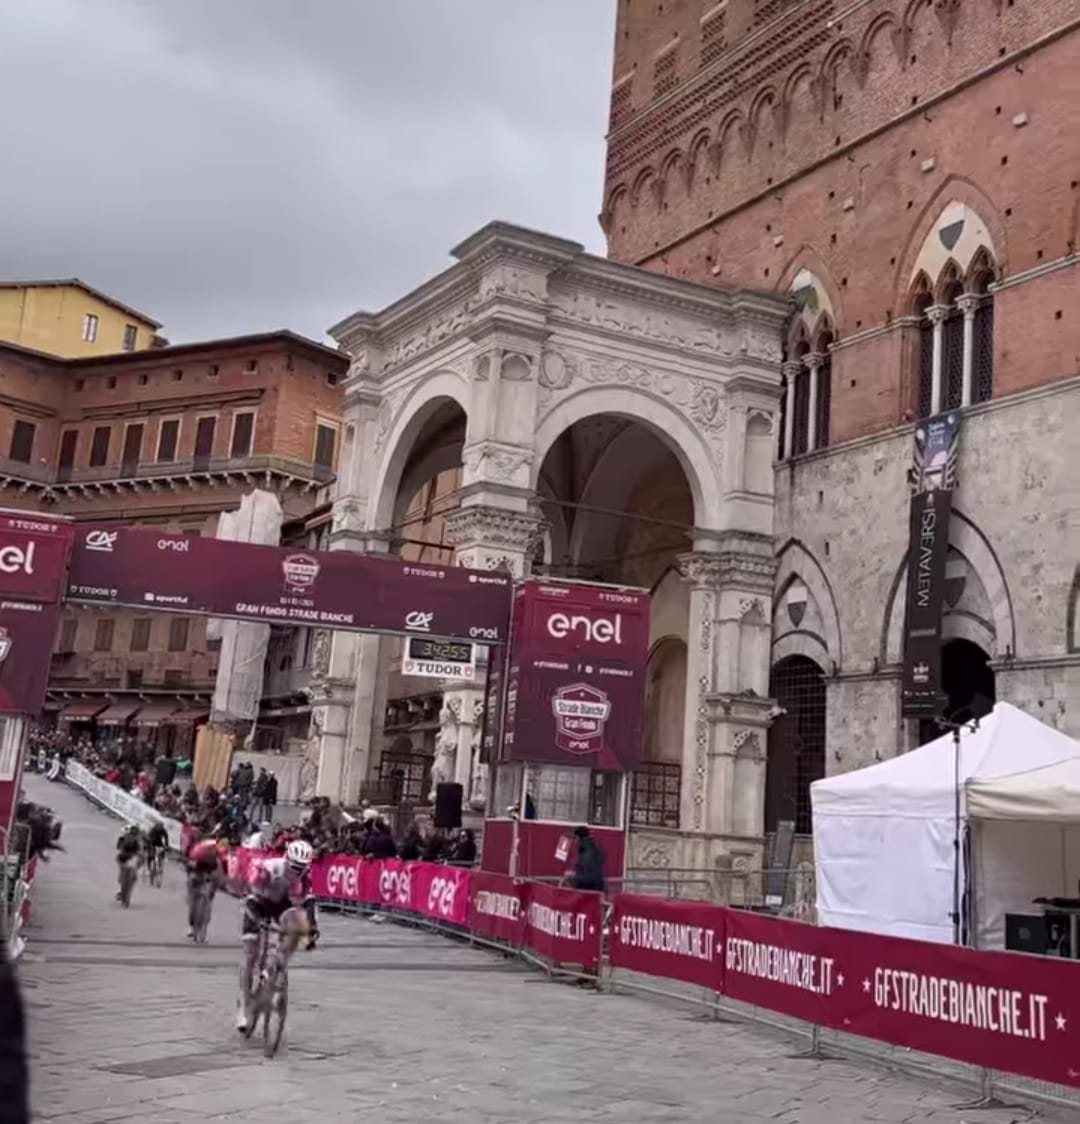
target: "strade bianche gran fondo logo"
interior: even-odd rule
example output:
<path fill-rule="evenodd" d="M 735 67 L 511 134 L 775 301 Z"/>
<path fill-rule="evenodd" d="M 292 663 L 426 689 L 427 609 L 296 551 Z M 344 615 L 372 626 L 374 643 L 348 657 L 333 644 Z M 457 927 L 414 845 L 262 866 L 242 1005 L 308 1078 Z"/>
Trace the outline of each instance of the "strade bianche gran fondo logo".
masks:
<path fill-rule="evenodd" d="M 281 563 L 283 579 L 285 587 L 290 593 L 305 594 L 310 592 L 320 572 L 320 562 L 311 555 L 298 553 L 286 556 Z"/>
<path fill-rule="evenodd" d="M 556 721 L 556 743 L 563 751 L 576 755 L 585 755 L 602 751 L 605 725 L 611 714 L 612 704 L 604 691 L 587 684 L 579 683 L 559 688 L 552 697 L 552 708 Z"/>

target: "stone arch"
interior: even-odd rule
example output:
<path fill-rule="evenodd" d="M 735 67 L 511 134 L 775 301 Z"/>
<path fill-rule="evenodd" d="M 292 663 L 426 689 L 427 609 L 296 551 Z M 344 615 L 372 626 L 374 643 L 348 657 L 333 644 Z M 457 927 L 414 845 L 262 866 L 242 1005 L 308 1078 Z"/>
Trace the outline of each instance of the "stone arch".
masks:
<path fill-rule="evenodd" d="M 979 645 L 994 659 L 1017 654 L 1014 610 L 1003 568 L 989 541 L 972 520 L 954 508 L 949 521 L 949 548 L 963 558 L 980 583 L 988 603 L 988 621 L 984 622 L 968 613 L 946 609 L 943 621 L 943 639 L 968 639 Z M 881 664 L 895 664 L 901 660 L 903 648 L 903 628 L 906 599 L 907 558 L 906 554 L 894 576 L 886 607 L 879 657 Z"/>
<path fill-rule="evenodd" d="M 822 256 L 813 245 L 806 243 L 796 250 L 788 260 L 778 279 L 777 291 L 795 293 L 808 286 L 813 286 L 817 295 L 818 312 L 828 312 L 834 331 L 838 338 L 842 332 L 843 322 L 840 293 Z M 804 318 L 809 335 L 816 327 L 816 315 Z"/>
<path fill-rule="evenodd" d="M 707 156 L 710 151 L 712 143 L 712 136 L 710 130 L 706 128 L 699 131 L 691 141 L 688 147 L 685 168 L 688 186 L 694 179 L 703 154 Z"/>
<path fill-rule="evenodd" d="M 773 663 L 789 655 L 806 655 L 824 668 L 843 665 L 843 645 L 838 611 L 834 594 L 825 572 L 816 558 L 800 540 L 790 539 L 778 553 L 778 568 L 774 584 L 773 643 Z M 788 609 L 786 601 L 789 592 L 800 581 L 813 599 L 821 629 L 820 634 L 809 628 L 800 627 L 807 621 L 804 615 L 798 619 Z"/>
<path fill-rule="evenodd" d="M 699 526 L 718 526 L 720 517 L 722 490 L 718 474 L 718 459 L 697 430 L 683 414 L 662 397 L 644 389 L 615 386 L 587 388 L 565 397 L 539 421 L 534 438 L 533 483 L 548 452 L 561 434 L 573 424 L 591 416 L 606 414 L 639 422 L 661 439 L 675 455 L 685 474 L 693 500 L 695 524 Z"/>
<path fill-rule="evenodd" d="M 447 403 L 456 404 L 468 417 L 469 409 L 469 388 L 464 378 L 455 372 L 444 370 L 424 376 L 408 394 L 397 413 L 396 419 L 391 418 L 380 460 L 370 506 L 368 531 L 376 531 L 392 525 L 403 475 L 415 443 L 425 424 Z M 383 409 L 390 408 L 384 399 Z"/>
<path fill-rule="evenodd" d="M 667 634 L 651 643 L 647 662 L 644 709 L 644 757 L 646 761 L 679 764 L 682 758 L 688 652 L 685 637 Z"/>
<path fill-rule="evenodd" d="M 1008 274 L 1008 250 L 1006 234 L 999 207 L 972 180 L 959 176 L 950 176 L 938 189 L 917 216 L 909 234 L 903 253 L 899 258 L 894 283 L 894 307 L 901 307 L 920 268 L 931 277 L 936 277 L 939 271 L 920 261 L 920 256 L 936 230 L 947 209 L 955 204 L 963 205 L 971 211 L 985 230 L 987 237 L 977 239 L 979 245 L 984 245 L 993 257 L 1001 274 Z M 979 249 L 976 245 L 971 248 L 972 255 Z M 959 263 L 966 266 L 968 259 Z"/>
<path fill-rule="evenodd" d="M 650 166 L 642 170 L 635 179 L 630 194 L 631 204 L 636 207 L 641 203 L 643 195 L 647 192 L 655 193 L 657 189 L 657 181 L 654 169 Z"/>
<path fill-rule="evenodd" d="M 775 115 L 778 102 L 778 96 L 775 88 L 770 85 L 759 90 L 755 95 L 751 104 L 748 117 L 749 123 L 749 135 L 751 147 L 755 146 L 758 140 L 763 135 L 763 123 L 767 124 L 773 132 L 777 132 Z M 768 119 L 771 113 L 772 120 Z"/>
<path fill-rule="evenodd" d="M 886 10 L 875 16 L 868 24 L 864 32 L 858 48 L 858 55 L 868 64 L 878 38 L 887 30 L 891 31 L 891 37 L 894 54 L 898 54 L 896 38 L 901 29 L 901 24 L 893 12 Z"/>
<path fill-rule="evenodd" d="M 740 109 L 732 109 L 722 120 L 717 130 L 714 148 L 716 155 L 716 162 L 718 166 L 722 162 L 724 152 L 729 146 L 729 138 L 734 130 L 736 142 L 745 146 L 747 131 L 747 120 L 745 115 Z"/>
<path fill-rule="evenodd" d="M 645 459 L 639 457 L 634 461 L 637 475 L 626 474 L 626 450 L 641 445 L 640 435 L 632 426 L 621 432 L 605 449 L 590 472 L 581 493 L 581 503 L 586 511 L 590 505 L 623 509 L 642 478 L 659 463 L 658 453 L 671 453 L 669 445 L 662 440 L 646 445 L 644 452 Z M 612 524 L 602 520 L 577 520 L 569 543 L 569 555 L 574 564 L 580 563 L 583 558 L 606 555 L 607 551 L 598 540 L 612 538 Z"/>
<path fill-rule="evenodd" d="M 832 45 L 823 58 L 818 79 L 821 88 L 825 95 L 822 100 L 822 108 L 837 110 L 841 107 L 842 92 L 840 88 L 841 67 L 846 62 L 854 77 L 854 68 L 852 64 L 855 57 L 855 46 L 850 38 L 842 38 Z"/>

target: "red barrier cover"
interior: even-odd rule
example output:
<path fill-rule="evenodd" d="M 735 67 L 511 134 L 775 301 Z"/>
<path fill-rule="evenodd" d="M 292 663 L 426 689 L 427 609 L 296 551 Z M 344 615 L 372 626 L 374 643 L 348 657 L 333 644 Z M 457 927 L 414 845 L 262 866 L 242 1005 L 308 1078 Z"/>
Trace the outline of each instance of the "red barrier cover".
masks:
<path fill-rule="evenodd" d="M 727 910 L 726 994 L 841 1030 L 977 1065 L 1072 1086 L 1080 1086 L 1080 966 L 1072 961 L 979 950 L 810 926 Z"/>
<path fill-rule="evenodd" d="M 647 895 L 621 894 L 615 898 L 609 949 L 611 966 L 677 980 L 723 991 L 724 911 L 703 903 L 671 901 Z"/>
<path fill-rule="evenodd" d="M 413 865 L 411 880 L 412 904 L 414 911 L 434 920 L 462 926 L 468 925 L 470 898 L 469 890 L 470 872 L 465 869 L 430 863 L 417 863 Z"/>
<path fill-rule="evenodd" d="M 504 875 L 475 871 L 470 874 L 468 926 L 471 930 L 484 938 L 518 944 L 525 944 L 527 901 L 527 885 Z"/>
<path fill-rule="evenodd" d="M 602 934 L 602 898 L 599 893 L 564 889 L 541 883 L 529 883 L 527 890 L 527 916 L 526 943 L 537 953 L 556 963 L 580 965 L 586 970 L 596 970 L 599 965 Z"/>

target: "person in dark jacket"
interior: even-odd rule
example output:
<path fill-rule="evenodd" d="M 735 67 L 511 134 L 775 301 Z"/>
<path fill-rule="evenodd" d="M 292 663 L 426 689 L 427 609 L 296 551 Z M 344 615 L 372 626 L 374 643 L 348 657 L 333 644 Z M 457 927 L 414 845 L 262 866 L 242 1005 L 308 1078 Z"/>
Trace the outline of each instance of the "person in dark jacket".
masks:
<path fill-rule="evenodd" d="M 466 865 L 470 866 L 476 861 L 477 851 L 474 832 L 470 829 L 461 829 L 454 842 L 450 855 L 450 861 L 455 864 Z"/>
<path fill-rule="evenodd" d="M 414 824 L 408 828 L 402 840 L 399 850 L 399 857 L 405 861 L 416 861 L 421 858 L 422 850 L 422 842 L 418 828 Z"/>
<path fill-rule="evenodd" d="M 585 826 L 579 826 L 574 830 L 577 841 L 577 853 L 574 870 L 571 875 L 571 885 L 577 889 L 603 892 L 605 888 L 604 857 L 596 841 Z"/>
<path fill-rule="evenodd" d="M 25 1020 L 23 1006 L 14 969 L 8 959 L 6 934 L 0 933 L 0 1124 L 29 1124 L 28 1088 L 29 1082 L 25 1043 Z"/>

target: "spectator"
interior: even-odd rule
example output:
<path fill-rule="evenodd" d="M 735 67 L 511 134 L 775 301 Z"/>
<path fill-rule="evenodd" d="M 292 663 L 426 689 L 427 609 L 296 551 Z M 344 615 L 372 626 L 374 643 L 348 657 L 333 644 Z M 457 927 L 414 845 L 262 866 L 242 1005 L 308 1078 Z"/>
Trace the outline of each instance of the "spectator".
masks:
<path fill-rule="evenodd" d="M 275 774 L 271 773 L 267 776 L 266 788 L 264 798 L 264 814 L 266 819 L 273 819 L 278 801 L 278 781 Z"/>
<path fill-rule="evenodd" d="M 455 864 L 471 866 L 476 861 L 477 851 L 474 832 L 470 829 L 461 829 L 456 836 L 448 859 Z"/>
<path fill-rule="evenodd" d="M 413 823 L 407 830 L 399 848 L 399 857 L 405 861 L 416 861 L 421 858 L 422 850 L 422 839 L 417 825 Z"/>
<path fill-rule="evenodd" d="M 603 892 L 605 888 L 604 855 L 586 826 L 579 826 L 574 830 L 577 841 L 577 852 L 574 870 L 568 873 L 571 885 L 577 889 Z"/>

